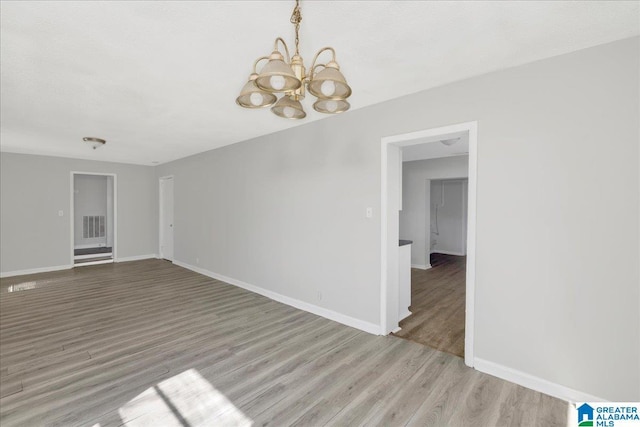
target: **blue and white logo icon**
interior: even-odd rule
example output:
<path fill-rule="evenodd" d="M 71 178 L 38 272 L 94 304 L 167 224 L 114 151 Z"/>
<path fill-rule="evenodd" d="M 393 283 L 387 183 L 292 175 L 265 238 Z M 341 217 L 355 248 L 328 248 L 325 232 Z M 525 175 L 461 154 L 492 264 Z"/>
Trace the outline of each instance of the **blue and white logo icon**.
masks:
<path fill-rule="evenodd" d="M 573 416 L 577 415 L 577 419 L 573 419 L 569 424 L 573 426 L 584 427 L 640 427 L 640 402 L 577 402 Z"/>
<path fill-rule="evenodd" d="M 578 426 L 581 427 L 589 426 L 593 426 L 593 420 L 594 408 L 588 404 L 585 403 L 577 408 L 578 412 Z"/>

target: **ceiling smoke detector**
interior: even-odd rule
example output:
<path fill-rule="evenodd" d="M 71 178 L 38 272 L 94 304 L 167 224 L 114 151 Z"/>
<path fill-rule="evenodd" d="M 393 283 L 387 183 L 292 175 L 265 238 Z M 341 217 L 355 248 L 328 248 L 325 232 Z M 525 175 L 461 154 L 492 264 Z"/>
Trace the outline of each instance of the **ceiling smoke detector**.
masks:
<path fill-rule="evenodd" d="M 84 137 L 82 141 L 86 142 L 91 145 L 94 150 L 106 144 L 106 140 L 100 138 L 90 137 Z"/>
<path fill-rule="evenodd" d="M 456 138 L 440 140 L 441 143 L 446 146 L 451 146 L 458 142 L 461 138 L 459 137 L 457 138 Z"/>

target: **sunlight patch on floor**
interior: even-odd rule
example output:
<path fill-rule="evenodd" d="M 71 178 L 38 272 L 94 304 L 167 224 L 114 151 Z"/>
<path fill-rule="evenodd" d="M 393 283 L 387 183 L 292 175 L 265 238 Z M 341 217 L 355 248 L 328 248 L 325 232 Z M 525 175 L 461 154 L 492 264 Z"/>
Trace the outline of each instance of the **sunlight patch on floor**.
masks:
<path fill-rule="evenodd" d="M 142 426 L 191 427 L 208 425 L 225 426 L 250 426 L 254 423 L 234 406 L 232 402 L 216 389 L 194 369 L 190 369 L 149 388 L 121 407 L 119 411 L 122 422 L 130 426 Z"/>
<path fill-rule="evenodd" d="M 7 291 L 8 293 L 27 290 L 36 288 L 46 283 L 39 283 L 35 281 L 28 281 L 30 282 L 25 282 L 13 285 L 8 286 Z"/>

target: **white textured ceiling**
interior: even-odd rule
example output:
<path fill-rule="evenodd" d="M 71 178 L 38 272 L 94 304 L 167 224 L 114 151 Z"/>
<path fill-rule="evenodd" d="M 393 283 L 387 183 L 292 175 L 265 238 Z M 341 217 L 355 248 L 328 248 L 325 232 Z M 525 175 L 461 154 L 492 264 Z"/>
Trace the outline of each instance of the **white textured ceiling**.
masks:
<path fill-rule="evenodd" d="M 45 2 L 1 2 L 1 124 L 0 147 L 3 151 L 43 154 L 143 164 L 161 163 L 326 117 L 312 110 L 310 99 L 306 100 L 307 119 L 296 123 L 275 116 L 267 110 L 244 110 L 233 102 L 249 73 L 255 58 L 269 53 L 276 35 L 292 41 L 293 33 L 289 18 L 294 1 L 138 2 L 92 2 L 51 1 Z M 590 1 L 576 2 L 496 2 L 318 1 L 302 1 L 301 51 L 308 64 L 318 49 L 329 44 L 337 49 L 337 58 L 354 92 L 350 100 L 354 109 L 468 77 L 639 34 L 639 2 Z M 81 142 L 84 135 L 108 139 L 106 146 L 94 151 Z"/>

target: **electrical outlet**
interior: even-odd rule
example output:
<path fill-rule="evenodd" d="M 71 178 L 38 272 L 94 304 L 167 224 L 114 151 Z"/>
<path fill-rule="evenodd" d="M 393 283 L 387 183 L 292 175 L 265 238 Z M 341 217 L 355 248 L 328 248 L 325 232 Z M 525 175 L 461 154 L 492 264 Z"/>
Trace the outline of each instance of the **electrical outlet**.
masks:
<path fill-rule="evenodd" d="M 366 218 L 372 218 L 373 214 L 373 209 L 372 207 L 368 207 L 367 209 L 366 207 Z"/>
<path fill-rule="evenodd" d="M 321 292 L 319 291 L 318 290 L 317 295 L 318 301 L 321 301 L 323 297 Z"/>
<path fill-rule="evenodd" d="M 199 264 L 199 258 L 196 258 L 196 264 Z"/>

